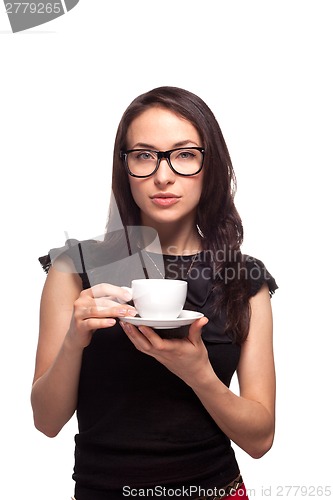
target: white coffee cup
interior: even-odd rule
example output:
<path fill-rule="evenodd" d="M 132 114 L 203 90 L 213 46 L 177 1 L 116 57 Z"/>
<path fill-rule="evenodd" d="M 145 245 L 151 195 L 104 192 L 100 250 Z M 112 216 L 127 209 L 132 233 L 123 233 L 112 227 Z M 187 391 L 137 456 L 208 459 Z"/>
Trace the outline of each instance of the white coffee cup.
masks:
<path fill-rule="evenodd" d="M 168 279 L 139 279 L 131 281 L 132 288 L 122 287 L 127 289 L 132 295 L 134 306 L 141 318 L 162 320 L 167 319 L 174 319 L 178 317 L 184 306 L 187 293 L 187 281 Z"/>

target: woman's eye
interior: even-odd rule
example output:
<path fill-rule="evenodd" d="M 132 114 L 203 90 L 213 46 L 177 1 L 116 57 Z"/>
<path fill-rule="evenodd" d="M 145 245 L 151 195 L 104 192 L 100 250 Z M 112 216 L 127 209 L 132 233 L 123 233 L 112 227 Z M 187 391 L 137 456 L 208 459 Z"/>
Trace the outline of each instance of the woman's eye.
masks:
<path fill-rule="evenodd" d="M 191 152 L 187 151 L 183 151 L 179 153 L 179 158 L 182 159 L 190 159 L 194 158 L 195 155 Z"/>
<path fill-rule="evenodd" d="M 153 159 L 153 157 L 152 153 L 148 152 L 141 152 L 141 153 L 137 155 L 137 159 L 140 160 L 149 160 Z"/>

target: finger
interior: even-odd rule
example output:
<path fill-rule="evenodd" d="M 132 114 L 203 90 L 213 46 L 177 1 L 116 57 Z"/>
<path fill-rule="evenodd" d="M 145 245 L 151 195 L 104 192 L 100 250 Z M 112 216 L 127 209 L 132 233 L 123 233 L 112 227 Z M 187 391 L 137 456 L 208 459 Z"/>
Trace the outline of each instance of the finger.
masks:
<path fill-rule="evenodd" d="M 129 306 L 121 306 L 118 304 L 112 307 L 99 306 L 95 304 L 81 309 L 75 314 L 78 319 L 85 320 L 91 318 L 102 318 L 113 317 L 113 318 L 130 316 L 132 317 L 136 316 L 137 312 L 133 307 Z"/>
<path fill-rule="evenodd" d="M 140 325 L 139 327 L 138 325 L 138 329 L 147 340 L 148 340 L 153 348 L 161 350 L 165 344 L 165 340 L 160 337 L 153 329 L 144 325 Z"/>
<path fill-rule="evenodd" d="M 148 354 L 152 347 L 152 345 L 146 337 L 136 328 L 132 325 L 128 323 L 121 321 L 120 320 L 120 324 L 123 329 L 125 333 L 137 349 Z"/>
<path fill-rule="evenodd" d="M 196 344 L 201 341 L 202 328 L 209 322 L 208 318 L 204 316 L 204 317 L 198 319 L 192 323 L 189 329 L 189 331 L 188 340 L 194 344 Z"/>
<path fill-rule="evenodd" d="M 85 329 L 86 330 L 91 332 L 95 331 L 99 329 L 109 328 L 115 325 L 117 321 L 113 318 L 88 318 L 82 321 L 82 323 Z"/>
<path fill-rule="evenodd" d="M 128 287 L 124 286 L 120 287 L 120 288 L 128 292 L 128 297 L 131 297 L 125 300 L 121 297 L 118 298 L 118 302 L 121 303 L 125 303 L 131 300 L 132 300 L 132 289 Z"/>
<path fill-rule="evenodd" d="M 119 306 L 119 303 L 110 298 L 106 297 L 99 297 L 101 298 L 92 299 L 88 299 L 92 301 L 92 304 L 95 304 L 97 308 L 98 307 L 114 307 Z"/>
<path fill-rule="evenodd" d="M 83 291 L 82 294 L 93 298 L 108 297 L 112 299 L 120 299 L 125 302 L 130 301 L 131 299 L 131 295 L 128 290 L 108 283 L 101 283 Z"/>
<path fill-rule="evenodd" d="M 136 311 L 135 312 L 136 315 L 137 313 L 136 309 L 133 306 L 129 305 L 125 302 L 121 303 L 121 307 L 119 306 L 119 302 L 106 297 L 101 297 L 103 298 L 98 298 L 94 300 L 96 307 L 103 307 L 108 308 L 113 307 L 120 308 L 118 307 L 128 310 Z"/>

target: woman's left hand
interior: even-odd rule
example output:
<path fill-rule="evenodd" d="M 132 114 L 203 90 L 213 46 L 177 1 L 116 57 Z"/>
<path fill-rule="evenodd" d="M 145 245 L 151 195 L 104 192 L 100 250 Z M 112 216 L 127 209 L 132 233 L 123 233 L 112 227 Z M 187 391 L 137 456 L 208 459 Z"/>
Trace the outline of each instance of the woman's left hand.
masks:
<path fill-rule="evenodd" d="M 127 336 L 138 350 L 148 355 L 153 357 L 190 386 L 203 377 L 205 373 L 209 373 L 213 370 L 209 360 L 207 350 L 201 338 L 202 329 L 208 322 L 208 318 L 202 317 L 190 325 L 188 337 L 180 339 L 162 339 L 152 328 L 145 326 L 141 326 L 137 328 L 131 324 L 122 322 L 121 325 Z"/>

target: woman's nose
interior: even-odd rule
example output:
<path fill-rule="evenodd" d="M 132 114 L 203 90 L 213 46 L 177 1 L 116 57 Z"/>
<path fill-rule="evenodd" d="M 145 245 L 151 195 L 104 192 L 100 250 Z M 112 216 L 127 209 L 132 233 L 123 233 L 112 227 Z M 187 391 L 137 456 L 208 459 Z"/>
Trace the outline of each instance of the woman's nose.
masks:
<path fill-rule="evenodd" d="M 176 175 L 171 169 L 166 158 L 162 158 L 160 161 L 158 170 L 157 171 L 154 175 L 154 182 L 159 185 L 166 184 L 174 183 Z"/>

